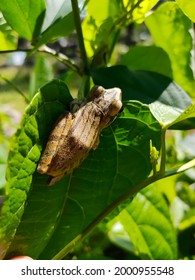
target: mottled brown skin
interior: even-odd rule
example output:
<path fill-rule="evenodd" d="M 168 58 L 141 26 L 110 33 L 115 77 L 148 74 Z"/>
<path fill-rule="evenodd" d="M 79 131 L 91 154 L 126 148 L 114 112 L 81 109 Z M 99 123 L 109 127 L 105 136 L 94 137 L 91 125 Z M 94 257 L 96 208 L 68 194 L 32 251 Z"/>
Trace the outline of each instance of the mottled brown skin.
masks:
<path fill-rule="evenodd" d="M 52 176 L 49 185 L 53 184 L 59 180 L 67 174 L 71 173 L 74 169 L 80 165 L 83 160 L 87 157 L 90 150 L 92 149 L 96 149 L 99 143 L 99 135 L 103 128 L 107 127 L 114 119 L 122 108 L 122 94 L 120 88 L 114 88 L 106 90 L 100 86 L 96 86 L 91 90 L 89 99 L 76 113 L 68 112 L 61 116 L 56 125 L 51 133 L 45 149 L 38 165 L 37 170 L 41 175 L 45 173 Z"/>

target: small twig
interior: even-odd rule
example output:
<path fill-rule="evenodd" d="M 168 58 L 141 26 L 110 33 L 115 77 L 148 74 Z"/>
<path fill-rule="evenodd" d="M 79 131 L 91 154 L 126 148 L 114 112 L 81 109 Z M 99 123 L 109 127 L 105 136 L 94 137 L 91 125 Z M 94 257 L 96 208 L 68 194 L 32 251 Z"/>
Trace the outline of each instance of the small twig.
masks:
<path fill-rule="evenodd" d="M 165 174 L 163 178 L 178 174 L 182 172 L 184 172 L 194 167 L 195 167 L 195 159 L 192 159 L 192 160 L 188 162 L 177 168 L 170 170 L 166 171 Z"/>
<path fill-rule="evenodd" d="M 59 61 L 65 65 L 70 69 L 79 74 L 81 74 L 81 72 L 78 66 L 71 60 L 65 55 L 52 49 L 45 45 L 43 45 L 36 51 L 41 52 L 54 56 L 58 61 Z M 10 50 L 0 51 L 0 54 L 7 53 L 20 52 L 24 52 L 29 53 L 34 49 L 17 49 L 15 50 Z"/>
<path fill-rule="evenodd" d="M 19 88 L 13 83 L 5 77 L 1 75 L 0 76 L 1 80 L 2 79 L 8 84 L 16 90 L 24 99 L 27 104 L 30 102 L 29 100 Z"/>
<path fill-rule="evenodd" d="M 51 55 L 55 57 L 56 59 L 64 64 L 70 69 L 80 74 L 81 74 L 80 71 L 79 67 L 71 60 L 65 55 L 59 52 L 57 52 L 54 50 L 45 45 L 41 47 L 37 50 L 40 52 L 43 52 Z"/>
<path fill-rule="evenodd" d="M 1 49 L 0 54 L 8 53 L 19 52 L 29 52 L 33 50 L 31 49 L 15 49 L 13 50 L 2 50 Z"/>
<path fill-rule="evenodd" d="M 165 140 L 166 141 L 165 137 L 166 133 L 166 129 L 162 129 L 161 136 L 161 156 L 160 169 L 159 171 L 162 176 L 165 174 L 166 158 L 166 144 Z"/>

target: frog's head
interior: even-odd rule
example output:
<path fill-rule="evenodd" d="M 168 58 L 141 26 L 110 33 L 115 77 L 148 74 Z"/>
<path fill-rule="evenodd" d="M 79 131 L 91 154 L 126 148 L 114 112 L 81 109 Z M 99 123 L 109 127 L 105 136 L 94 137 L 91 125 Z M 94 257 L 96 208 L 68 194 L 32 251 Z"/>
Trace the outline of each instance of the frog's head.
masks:
<path fill-rule="evenodd" d="M 102 113 L 102 126 L 104 127 L 108 126 L 122 109 L 122 94 L 121 89 L 116 87 L 114 88 L 109 89 L 105 89 L 101 86 L 96 86 L 94 87 L 93 87 L 90 93 L 90 97 L 92 101 L 96 104 L 98 108 Z"/>
<path fill-rule="evenodd" d="M 108 110 L 108 115 L 111 116 L 115 117 L 119 112 L 121 112 L 123 106 L 122 101 L 122 92 L 120 88 L 114 87 L 116 88 L 107 89 L 105 90 L 104 95 L 104 99 L 108 105 L 109 109 Z"/>

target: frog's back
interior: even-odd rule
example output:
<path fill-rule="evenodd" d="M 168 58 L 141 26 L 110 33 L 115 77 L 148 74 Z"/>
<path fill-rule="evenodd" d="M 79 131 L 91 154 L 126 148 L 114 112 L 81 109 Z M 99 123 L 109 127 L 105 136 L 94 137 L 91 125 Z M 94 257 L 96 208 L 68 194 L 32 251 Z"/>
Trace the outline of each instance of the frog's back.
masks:
<path fill-rule="evenodd" d="M 74 169 L 79 166 L 82 161 L 87 157 L 89 152 L 93 147 L 96 142 L 99 135 L 99 126 L 102 114 L 97 109 L 94 105 L 90 103 L 88 107 L 87 105 L 82 111 L 82 107 L 79 112 L 75 117 L 71 128 L 68 134 L 61 144 L 59 145 L 58 150 L 53 158 L 49 167 L 47 173 L 52 176 L 57 176 L 62 173 L 65 175 L 70 173 Z"/>

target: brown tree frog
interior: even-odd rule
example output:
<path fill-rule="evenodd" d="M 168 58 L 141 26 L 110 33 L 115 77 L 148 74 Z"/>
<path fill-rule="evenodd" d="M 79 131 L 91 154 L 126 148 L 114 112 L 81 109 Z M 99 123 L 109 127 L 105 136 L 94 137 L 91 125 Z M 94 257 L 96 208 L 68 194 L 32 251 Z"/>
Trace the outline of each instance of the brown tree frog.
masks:
<path fill-rule="evenodd" d="M 60 117 L 49 137 L 46 147 L 38 164 L 37 171 L 42 174 L 46 173 L 51 176 L 49 183 L 50 186 L 66 175 L 72 172 L 75 168 L 79 166 L 83 160 L 87 157 L 90 150 L 92 149 L 96 149 L 99 143 L 99 136 L 102 130 L 109 125 L 110 125 L 122 108 L 122 94 L 119 88 L 104 89 L 102 86 L 94 86 L 92 89 L 88 100 L 75 111 L 75 100 L 70 104 L 71 110 Z"/>

